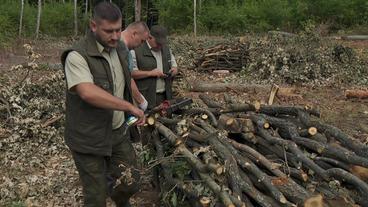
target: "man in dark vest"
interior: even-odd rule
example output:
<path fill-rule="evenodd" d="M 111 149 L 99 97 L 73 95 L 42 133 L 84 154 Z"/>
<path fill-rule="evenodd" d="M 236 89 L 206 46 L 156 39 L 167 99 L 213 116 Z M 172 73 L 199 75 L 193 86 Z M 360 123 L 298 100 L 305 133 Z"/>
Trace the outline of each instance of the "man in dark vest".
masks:
<path fill-rule="evenodd" d="M 136 167 L 137 162 L 135 152 L 130 140 L 129 135 L 126 131 L 123 124 L 130 114 L 138 118 L 137 125 L 143 125 L 145 120 L 143 111 L 132 104 L 131 83 L 131 78 L 127 63 L 127 53 L 126 46 L 120 40 L 122 20 L 122 14 L 117 6 L 108 2 L 101 2 L 94 8 L 93 17 L 90 23 L 90 31 L 85 38 L 63 53 L 61 58 L 65 71 L 67 83 L 65 141 L 70 149 L 83 186 L 84 206 L 106 207 L 106 199 L 109 195 L 118 207 L 129 206 L 129 198 L 139 190 L 139 174 Z M 140 42 L 145 41 L 145 31 L 143 30 L 134 36 L 135 41 Z M 113 178 L 115 184 L 109 189 L 107 177 Z"/>
<path fill-rule="evenodd" d="M 133 71 L 131 72 L 132 76 L 135 80 L 138 87 L 143 96 L 148 100 L 148 109 L 151 109 L 165 100 L 172 99 L 172 78 L 178 73 L 177 64 L 171 51 L 167 44 L 167 30 L 163 27 L 155 24 L 150 30 L 150 34 L 147 41 L 139 47 L 132 51 L 131 52 L 134 64 Z"/>

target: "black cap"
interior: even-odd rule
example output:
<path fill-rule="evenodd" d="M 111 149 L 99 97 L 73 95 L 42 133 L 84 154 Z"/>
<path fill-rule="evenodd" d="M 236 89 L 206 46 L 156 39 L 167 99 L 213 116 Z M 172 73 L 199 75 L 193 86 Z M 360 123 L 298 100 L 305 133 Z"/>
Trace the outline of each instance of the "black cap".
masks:
<path fill-rule="evenodd" d="M 162 45 L 165 45 L 167 42 L 167 36 L 168 34 L 167 29 L 163 27 L 158 25 L 153 25 L 155 26 L 152 26 L 150 30 L 150 34 L 155 38 L 156 42 Z"/>

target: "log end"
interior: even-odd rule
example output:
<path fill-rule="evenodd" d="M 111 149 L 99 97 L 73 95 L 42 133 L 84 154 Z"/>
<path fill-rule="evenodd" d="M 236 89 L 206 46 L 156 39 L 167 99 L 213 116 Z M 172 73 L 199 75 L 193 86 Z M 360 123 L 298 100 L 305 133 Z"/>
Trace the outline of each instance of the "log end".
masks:
<path fill-rule="evenodd" d="M 259 101 L 255 101 L 253 105 L 255 109 L 256 113 L 257 112 L 259 111 L 261 107 L 261 103 Z"/>
<path fill-rule="evenodd" d="M 209 207 L 211 202 L 211 199 L 208 197 L 203 196 L 203 197 L 200 198 L 200 202 L 202 206 L 203 207 Z"/>
<path fill-rule="evenodd" d="M 317 134 L 318 131 L 316 127 L 311 127 L 308 129 L 308 133 L 312 136 L 315 136 L 313 135 Z"/>
<path fill-rule="evenodd" d="M 150 126 L 154 125 L 155 121 L 155 118 L 151 116 L 147 118 L 147 124 Z"/>
<path fill-rule="evenodd" d="M 180 139 L 178 139 L 175 141 L 175 145 L 173 146 L 178 146 L 184 142 Z"/>
<path fill-rule="evenodd" d="M 350 171 L 352 174 L 358 177 L 366 182 L 368 182 L 368 168 L 363 167 L 361 166 L 353 165 L 352 167 L 351 165 Z"/>
<path fill-rule="evenodd" d="M 216 170 L 216 174 L 219 175 L 220 175 L 224 172 L 224 168 L 222 166 L 218 166 Z"/>
<path fill-rule="evenodd" d="M 283 196 L 280 196 L 279 201 L 280 203 L 285 204 L 287 203 L 287 199 Z"/>
<path fill-rule="evenodd" d="M 323 201 L 323 196 L 319 194 L 314 196 L 313 196 L 304 201 L 304 207 L 322 207 L 324 206 Z"/>
<path fill-rule="evenodd" d="M 270 128 L 270 124 L 266 122 L 266 123 L 263 124 L 263 128 L 266 129 Z"/>

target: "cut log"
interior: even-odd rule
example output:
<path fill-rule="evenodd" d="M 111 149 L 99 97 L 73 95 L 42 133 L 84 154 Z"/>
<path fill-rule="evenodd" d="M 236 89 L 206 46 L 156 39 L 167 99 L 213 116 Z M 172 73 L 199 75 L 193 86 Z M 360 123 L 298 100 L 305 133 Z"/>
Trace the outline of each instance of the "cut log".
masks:
<path fill-rule="evenodd" d="M 154 124 L 155 122 L 155 118 L 151 116 L 147 117 L 147 120 L 146 121 L 149 126 L 155 125 Z"/>
<path fill-rule="evenodd" d="M 316 195 L 312 197 L 307 199 L 304 203 L 304 207 L 324 207 L 323 196 L 319 194 L 317 195 Z"/>
<path fill-rule="evenodd" d="M 272 105 L 274 101 L 274 99 L 279 89 L 279 86 L 278 86 L 274 84 L 271 89 L 268 101 L 268 105 Z"/>
<path fill-rule="evenodd" d="M 208 197 L 203 196 L 202 198 L 201 196 L 200 202 L 203 207 L 209 207 L 211 202 L 211 199 Z"/>
<path fill-rule="evenodd" d="M 201 117 L 203 120 L 207 120 L 208 119 L 208 115 L 206 114 L 202 114 Z"/>
<path fill-rule="evenodd" d="M 226 75 L 230 73 L 230 71 L 228 70 L 214 70 L 213 73 L 219 75 Z"/>
<path fill-rule="evenodd" d="M 218 124 L 218 128 L 220 129 L 224 129 L 231 133 L 241 133 L 243 128 L 241 124 L 236 118 L 228 116 L 229 115 L 222 114 L 219 118 Z"/>
<path fill-rule="evenodd" d="M 348 35 L 346 36 L 342 36 L 341 39 L 346 40 L 368 40 L 368 35 Z"/>
<path fill-rule="evenodd" d="M 269 33 L 267 34 L 275 35 L 279 35 L 281 36 L 290 38 L 291 37 L 295 37 L 298 35 L 291 33 L 282 31 L 278 31 L 272 30 L 267 32 Z"/>
<path fill-rule="evenodd" d="M 368 182 L 368 168 L 363 167 L 355 165 L 354 165 L 350 167 L 350 172 L 354 175 L 358 177 L 363 180 L 363 181 Z"/>
<path fill-rule="evenodd" d="M 191 91 L 198 92 L 225 92 L 231 90 L 231 89 L 236 91 L 243 92 L 259 92 L 267 90 L 267 86 L 252 84 L 254 85 L 246 85 L 231 83 L 193 83 L 192 86 Z"/>
<path fill-rule="evenodd" d="M 279 88 L 276 94 L 276 97 L 280 98 L 278 99 L 286 98 L 299 99 L 303 99 L 303 97 L 301 95 L 296 93 L 296 89 L 294 88 Z"/>
<path fill-rule="evenodd" d="M 154 126 L 157 128 L 158 132 L 164 136 L 173 146 L 177 146 L 181 144 L 183 141 L 169 129 L 161 123 L 159 122 L 155 122 Z"/>
<path fill-rule="evenodd" d="M 368 98 L 368 90 L 346 90 L 345 93 L 345 97 L 348 98 L 356 98 L 363 99 Z"/>
<path fill-rule="evenodd" d="M 190 109 L 184 110 L 183 113 L 184 114 L 192 115 L 197 114 L 204 114 L 208 115 L 210 121 L 213 126 L 217 126 L 218 122 L 217 124 L 217 120 L 216 118 L 212 112 L 204 108 L 192 108 Z"/>
<path fill-rule="evenodd" d="M 298 117 L 303 124 L 308 127 L 312 126 L 316 127 L 319 131 L 323 133 L 328 137 L 332 137 L 339 141 L 343 146 L 351 150 L 358 155 L 363 157 L 368 158 L 368 146 L 365 145 L 359 141 L 355 139 L 353 139 L 344 133 L 339 129 L 333 126 L 326 124 L 323 123 L 317 120 L 311 120 L 310 115 L 302 111 L 298 111 Z"/>
<path fill-rule="evenodd" d="M 243 133 L 247 133 L 251 132 L 251 133 L 255 132 L 255 129 L 253 123 L 250 119 L 240 118 L 235 119 L 242 125 L 242 131 Z"/>
<path fill-rule="evenodd" d="M 203 94 L 200 94 L 199 97 L 209 108 L 222 108 L 222 105 L 219 103 L 215 101 L 207 95 Z"/>

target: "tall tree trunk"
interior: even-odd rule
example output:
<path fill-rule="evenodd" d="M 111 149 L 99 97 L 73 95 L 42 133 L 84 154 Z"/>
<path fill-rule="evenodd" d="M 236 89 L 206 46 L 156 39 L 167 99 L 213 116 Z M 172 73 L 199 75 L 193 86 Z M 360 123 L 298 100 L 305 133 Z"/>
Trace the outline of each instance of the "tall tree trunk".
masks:
<path fill-rule="evenodd" d="M 193 11 L 194 19 L 193 17 L 194 21 L 193 24 L 194 22 L 194 36 L 195 40 L 197 36 L 197 30 L 196 17 L 197 16 L 196 13 L 197 8 L 196 10 L 197 4 L 196 6 L 197 2 L 198 1 L 194 0 L 194 10 L 193 8 L 194 12 Z"/>
<path fill-rule="evenodd" d="M 20 14 L 19 29 L 19 37 L 21 36 L 23 23 L 23 19 L 24 7 L 24 0 L 21 0 L 21 9 Z"/>
<path fill-rule="evenodd" d="M 90 0 L 86 0 L 85 3 L 85 17 L 87 20 L 88 14 L 88 1 Z"/>
<path fill-rule="evenodd" d="M 141 19 L 141 0 L 135 0 L 135 21 L 140 21 Z"/>
<path fill-rule="evenodd" d="M 78 24 L 77 9 L 77 0 L 74 0 L 74 35 L 77 36 L 78 34 Z"/>
<path fill-rule="evenodd" d="M 41 17 L 42 4 L 42 0 L 38 0 L 38 12 L 37 17 L 36 32 L 36 39 L 38 39 L 40 25 Z"/>

